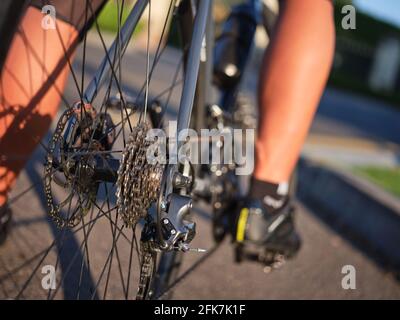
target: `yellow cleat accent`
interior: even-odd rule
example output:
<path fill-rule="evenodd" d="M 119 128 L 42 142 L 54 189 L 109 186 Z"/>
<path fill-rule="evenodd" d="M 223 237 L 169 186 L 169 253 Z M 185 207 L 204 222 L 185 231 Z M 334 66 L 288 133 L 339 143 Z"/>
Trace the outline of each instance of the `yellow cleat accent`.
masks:
<path fill-rule="evenodd" d="M 236 239 L 238 242 L 242 242 L 244 241 L 246 225 L 247 225 L 247 221 L 249 213 L 249 209 L 247 208 L 242 208 L 239 216 L 237 228 Z"/>

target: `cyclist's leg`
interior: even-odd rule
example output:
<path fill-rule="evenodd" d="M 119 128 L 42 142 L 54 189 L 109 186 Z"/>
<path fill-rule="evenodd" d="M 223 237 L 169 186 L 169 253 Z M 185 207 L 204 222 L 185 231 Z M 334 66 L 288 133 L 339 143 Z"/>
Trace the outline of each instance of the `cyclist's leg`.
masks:
<path fill-rule="evenodd" d="M 41 26 L 42 14 L 38 9 L 29 7 L 12 42 L 1 76 L 1 96 L 0 109 L 2 114 L 0 121 L 0 148 L 2 156 L 0 167 L 0 206 L 6 201 L 8 193 L 20 171 L 24 166 L 31 153 L 48 129 L 52 119 L 57 111 L 60 100 L 60 95 L 63 91 L 68 69 L 64 64 L 52 82 L 48 77 L 64 57 L 64 52 L 55 30 L 45 31 Z M 60 20 L 56 22 L 67 48 L 76 39 L 78 34 L 75 28 L 67 23 Z M 41 92 L 43 88 L 47 92 Z"/>
<path fill-rule="evenodd" d="M 259 107 L 260 113 L 258 137 L 256 143 L 256 163 L 251 186 L 250 193 L 258 198 L 262 198 L 270 210 L 276 209 L 283 204 L 288 192 L 288 183 L 294 169 L 327 80 L 333 58 L 335 37 L 333 13 L 333 5 L 331 0 L 307 0 L 301 1 L 287 0 L 281 2 L 281 12 L 277 27 L 270 46 L 265 55 L 259 83 Z"/>
<path fill-rule="evenodd" d="M 280 252 L 289 257 L 295 254 L 300 246 L 300 240 L 294 228 L 292 209 L 288 193 L 288 182 L 299 156 L 301 148 L 309 128 L 327 80 L 332 61 L 334 49 L 334 34 L 333 7 L 330 0 L 288 0 L 280 2 L 283 6 L 274 37 L 264 59 L 259 85 L 259 100 L 260 114 L 259 133 L 256 143 L 256 165 L 248 196 L 240 210 L 238 221 L 247 221 L 237 224 L 236 240 L 240 242 L 246 239 L 258 244 L 262 243 L 261 249 Z"/>
<path fill-rule="evenodd" d="M 254 175 L 255 179 L 277 183 L 288 181 L 298 159 L 301 149 L 328 78 L 334 51 L 334 35 L 333 6 L 331 0 L 288 0 L 281 1 L 282 9 L 275 36 L 265 56 L 259 83 L 259 105 L 260 111 L 259 134 L 256 143 L 256 164 Z"/>
<path fill-rule="evenodd" d="M 75 4 L 73 0 L 65 0 L 45 1 L 37 0 L 27 9 L 14 38 L 1 74 L 0 91 L 0 207 L 7 201 L 7 197 L 19 173 L 25 165 L 31 154 L 48 129 L 53 118 L 57 111 L 69 69 L 60 37 L 71 57 L 79 36 L 79 31 L 83 30 L 85 18 L 84 12 L 85 6 L 85 0 Z M 41 22 L 44 17 L 40 10 L 42 4 L 50 3 L 54 5 L 57 11 L 57 30 L 43 30 Z M 99 9 L 103 1 L 93 0 L 92 5 L 94 12 Z M 81 13 L 75 11 L 80 7 Z M 90 15 L 86 18 L 90 20 Z"/>

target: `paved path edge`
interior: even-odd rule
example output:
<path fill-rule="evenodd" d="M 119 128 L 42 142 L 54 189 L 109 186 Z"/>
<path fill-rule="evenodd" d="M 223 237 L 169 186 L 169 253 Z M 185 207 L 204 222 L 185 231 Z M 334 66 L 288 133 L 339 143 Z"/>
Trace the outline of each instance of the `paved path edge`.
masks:
<path fill-rule="evenodd" d="M 338 232 L 345 235 L 355 246 L 362 246 L 364 251 L 373 256 L 386 267 L 400 275 L 400 201 L 369 182 L 341 169 L 303 159 L 299 162 L 298 175 L 298 196 L 301 201 L 312 208 L 318 217 Z"/>

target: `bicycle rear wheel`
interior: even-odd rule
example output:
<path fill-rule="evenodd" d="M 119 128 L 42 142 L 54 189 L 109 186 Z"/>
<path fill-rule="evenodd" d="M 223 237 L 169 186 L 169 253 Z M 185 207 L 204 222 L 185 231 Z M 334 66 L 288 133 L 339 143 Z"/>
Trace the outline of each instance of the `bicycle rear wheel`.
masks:
<path fill-rule="evenodd" d="M 153 31 L 151 21 L 156 8 L 151 6 L 151 1 L 138 0 L 132 8 L 125 6 L 124 0 L 112 4 L 107 4 L 105 10 L 115 10 L 113 26 L 116 30 L 113 52 L 107 51 L 109 36 L 102 31 L 101 18 L 97 17 L 88 0 L 85 6 L 85 19 L 94 15 L 93 29 L 84 35 L 74 63 L 68 48 L 64 48 L 65 64 L 69 66 L 71 74 L 70 85 L 66 93 L 61 95 L 64 106 L 61 116 L 47 147 L 43 144 L 27 168 L 25 177 L 21 178 L 10 202 L 16 212 L 16 227 L 2 254 L 0 282 L 7 289 L 3 298 L 96 299 L 130 299 L 136 296 L 135 288 L 141 283 L 140 271 L 143 267 L 143 248 L 136 237 L 137 231 L 142 231 L 149 216 L 147 212 L 154 203 L 154 194 L 139 219 L 131 218 L 129 210 L 122 211 L 118 196 L 121 186 L 114 175 L 93 176 L 93 163 L 104 165 L 104 172 L 115 172 L 123 160 L 123 154 L 136 143 L 146 121 L 156 127 L 161 125 L 162 120 L 175 117 L 173 108 L 179 103 L 185 83 L 184 57 L 189 49 L 185 44 L 177 50 L 167 47 L 168 30 L 171 20 L 180 16 L 174 0 L 168 1 L 161 28 L 151 52 Z M 143 33 L 133 37 L 134 42 L 139 36 L 145 44 L 142 48 L 122 46 L 124 37 L 130 37 L 123 29 L 130 23 L 131 31 L 141 29 Z M 47 159 L 44 176 L 38 172 L 43 156 Z M 148 192 L 157 191 L 157 181 L 153 180 L 148 185 Z M 94 60 L 100 51 L 105 55 L 98 68 Z M 150 195 L 129 189 L 140 199 Z M 139 298 L 149 298 L 147 287 Z M 143 177 L 143 170 L 136 170 L 137 175 Z M 130 9 L 126 24 L 122 23 Z M 144 165 L 139 158 L 137 166 Z M 137 204 L 137 198 L 128 200 Z M 49 209 L 50 217 L 43 213 Z M 105 69 L 111 70 L 106 77 Z M 87 81 L 94 76 L 93 82 Z M 22 221 L 33 221 L 26 224 Z"/>

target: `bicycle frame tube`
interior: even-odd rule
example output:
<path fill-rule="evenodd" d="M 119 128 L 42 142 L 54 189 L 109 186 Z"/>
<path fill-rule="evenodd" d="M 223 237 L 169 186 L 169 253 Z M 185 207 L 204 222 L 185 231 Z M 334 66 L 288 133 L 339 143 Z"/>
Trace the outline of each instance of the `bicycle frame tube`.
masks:
<path fill-rule="evenodd" d="M 211 94 L 212 90 L 213 65 L 213 52 L 215 36 L 214 31 L 215 26 L 211 10 L 208 15 L 208 19 L 206 29 L 206 37 L 205 46 L 206 44 L 205 53 L 206 51 L 205 61 L 201 61 L 204 65 L 204 81 L 205 83 L 204 88 L 205 92 L 203 93 L 205 102 L 205 105 L 209 105 L 213 102 Z"/>
<path fill-rule="evenodd" d="M 189 50 L 185 63 L 185 74 L 177 121 L 177 134 L 189 128 L 196 95 L 197 94 L 196 108 L 204 108 L 209 101 L 206 94 L 211 92 L 212 52 L 212 45 L 214 37 L 213 32 L 211 9 L 212 0 L 199 0 L 192 28 L 188 28 L 181 31 L 187 35 L 183 37 L 189 40 L 188 31 L 192 33 Z M 172 182 L 172 177 L 179 167 L 171 163 L 170 178 L 167 184 L 167 190 L 171 193 L 173 189 Z M 184 141 L 177 141 L 177 151 L 186 142 Z M 185 29 L 185 25 L 180 27 Z M 186 169 L 183 174 L 187 174 Z"/>
<path fill-rule="evenodd" d="M 210 87 L 204 83 L 206 72 L 210 78 L 211 63 L 212 59 L 207 59 L 207 44 L 212 45 L 212 28 L 206 28 L 207 23 L 212 19 L 210 14 L 211 4 L 211 0 L 200 0 L 197 8 L 192 30 L 192 36 L 190 42 L 189 52 L 187 56 L 183 89 L 178 114 L 177 125 L 178 133 L 189 128 L 196 90 L 200 87 L 203 89 L 196 93 L 201 95 L 201 103 L 197 106 L 203 109 L 205 102 L 205 94 Z M 169 213 L 168 211 L 169 218 L 173 224 L 178 230 L 177 234 L 187 232 L 183 223 L 183 219 L 191 205 L 190 197 L 183 197 L 174 193 L 171 199 Z M 173 179 L 174 175 L 178 170 L 178 166 L 174 164 L 170 164 L 167 170 L 166 194 L 173 194 Z M 161 226 L 161 216 L 160 211 L 157 211 L 158 226 Z M 158 238 L 165 248 L 169 246 L 161 237 Z M 199 75 L 200 64 L 202 64 L 203 74 L 199 81 Z M 178 141 L 178 151 L 183 142 Z M 161 234 L 161 229 L 159 228 L 157 233 Z M 189 30 L 181 30 L 187 32 Z"/>
<path fill-rule="evenodd" d="M 185 129 L 189 128 L 190 119 L 193 105 L 198 77 L 203 39 L 205 34 L 206 26 L 209 16 L 211 5 L 211 0 L 200 0 L 194 23 L 192 37 L 190 45 L 190 50 L 188 55 L 187 66 L 179 109 L 177 123 L 178 132 Z M 178 143 L 178 149 L 180 146 Z"/>
<path fill-rule="evenodd" d="M 103 59 L 94 77 L 87 87 L 83 95 L 84 99 L 87 103 L 92 103 L 96 96 L 99 89 L 105 80 L 112 70 L 111 69 L 112 63 L 119 52 L 124 52 L 130 40 L 140 18 L 149 2 L 149 0 L 138 0 L 132 9 L 127 19 L 123 25 L 118 36 L 115 40 Z M 119 65 L 117 58 L 116 61 L 114 72 L 118 69 Z"/>

